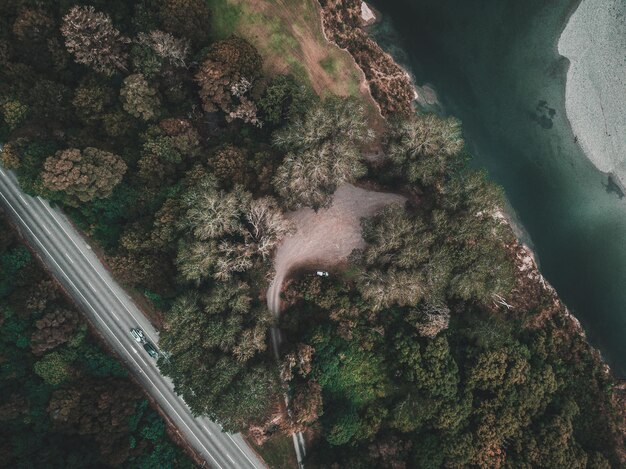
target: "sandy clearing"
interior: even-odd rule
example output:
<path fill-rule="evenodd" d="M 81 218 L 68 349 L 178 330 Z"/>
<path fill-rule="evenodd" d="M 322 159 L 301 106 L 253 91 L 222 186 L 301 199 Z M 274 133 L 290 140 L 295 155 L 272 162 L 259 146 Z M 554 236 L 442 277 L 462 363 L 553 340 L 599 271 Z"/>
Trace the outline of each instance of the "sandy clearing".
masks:
<path fill-rule="evenodd" d="M 371 216 L 386 206 L 393 203 L 403 203 L 406 198 L 397 194 L 370 191 L 348 184 L 342 186 L 335 192 L 332 205 L 328 208 L 315 212 L 308 207 L 289 213 L 288 217 L 297 227 L 295 234 L 288 237 L 278 247 L 274 262 L 276 275 L 267 292 L 267 305 L 277 318 L 280 312 L 280 289 L 290 272 L 300 267 L 309 266 L 315 269 L 326 269 L 345 261 L 354 249 L 364 247 L 365 243 L 361 235 L 360 218 Z"/>

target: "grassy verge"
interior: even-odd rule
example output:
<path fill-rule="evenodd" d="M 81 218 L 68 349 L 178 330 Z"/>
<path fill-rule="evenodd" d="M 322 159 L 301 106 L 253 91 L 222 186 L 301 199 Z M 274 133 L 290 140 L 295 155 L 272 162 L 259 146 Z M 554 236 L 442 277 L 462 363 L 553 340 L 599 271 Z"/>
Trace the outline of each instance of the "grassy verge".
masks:
<path fill-rule="evenodd" d="M 269 76 L 279 73 L 289 73 L 304 82 L 309 83 L 319 95 L 328 94 L 362 96 L 368 101 L 372 100 L 360 87 L 362 76 L 349 54 L 328 43 L 323 34 L 316 0 L 206 0 L 214 13 L 211 26 L 213 36 L 217 39 L 225 38 L 234 33 L 246 38 L 256 46 L 264 59 L 264 71 Z"/>
<path fill-rule="evenodd" d="M 259 446 L 252 444 L 253 448 L 258 452 L 271 469 L 297 469 L 298 466 L 293 443 L 291 436 L 276 434 L 261 446 Z"/>

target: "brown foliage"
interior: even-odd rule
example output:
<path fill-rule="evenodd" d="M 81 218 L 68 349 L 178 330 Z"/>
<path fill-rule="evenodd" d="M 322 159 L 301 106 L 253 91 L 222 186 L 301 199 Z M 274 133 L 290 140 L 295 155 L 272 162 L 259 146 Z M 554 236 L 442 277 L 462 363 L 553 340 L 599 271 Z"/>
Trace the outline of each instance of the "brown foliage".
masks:
<path fill-rule="evenodd" d="M 379 106 L 383 117 L 395 114 L 410 115 L 413 110 L 414 90 L 408 74 L 396 64 L 394 60 L 360 28 L 360 12 L 361 4 L 360 0 L 320 0 L 324 28 L 330 39 L 340 47 L 348 50 L 364 73 L 368 81 L 372 96 Z"/>
<path fill-rule="evenodd" d="M 45 309 L 48 303 L 59 298 L 59 291 L 53 280 L 45 279 L 34 285 L 33 286 L 26 301 L 26 307 L 30 312 L 42 311 Z"/>
<path fill-rule="evenodd" d="M 122 179 L 127 167 L 123 160 L 119 156 L 99 149 L 88 147 L 82 151 L 78 149 L 69 149 L 61 151 L 46 159 L 42 176 L 44 185 L 47 189 L 65 192 L 75 202 L 86 202 L 98 198 L 106 198 L 111 194 L 114 188 Z"/>
<path fill-rule="evenodd" d="M 23 8 L 13 23 L 13 32 L 17 38 L 23 41 L 29 40 L 34 41 L 44 39 L 50 32 L 54 26 L 53 20 L 41 9 Z"/>
<path fill-rule="evenodd" d="M 262 60 L 256 49 L 244 39 L 237 37 L 232 37 L 225 40 L 214 43 L 211 47 L 195 78 L 200 88 L 200 96 L 204 110 L 208 112 L 214 112 L 218 110 L 228 113 L 236 109 L 238 98 L 236 97 L 237 89 L 236 85 L 244 79 L 251 83 L 259 74 Z"/>
<path fill-rule="evenodd" d="M 88 66 L 100 73 L 107 75 L 113 75 L 117 70 L 125 71 L 128 54 L 126 49 L 131 40 L 121 35 L 118 30 L 113 27 L 110 17 L 104 13 L 98 12 L 91 6 L 74 6 L 63 19 L 61 30 L 64 37 L 67 50 L 72 54 L 77 62 Z"/>
<path fill-rule="evenodd" d="M 20 164 L 20 153 L 18 149 L 18 143 L 11 143 L 11 142 L 4 145 L 0 151 L 0 162 L 4 168 L 9 169 L 15 169 L 19 168 Z"/>
<path fill-rule="evenodd" d="M 36 356 L 68 341 L 72 338 L 72 334 L 78 325 L 79 319 L 75 311 L 62 309 L 47 314 L 41 319 L 36 322 L 36 328 L 31 337 L 31 350 Z"/>
<path fill-rule="evenodd" d="M 112 88 L 104 86 L 94 81 L 93 82 L 87 81 L 79 86 L 75 91 L 72 103 L 76 110 L 76 114 L 86 123 L 92 123 L 101 119 L 107 107 L 111 105 L 114 100 L 114 93 Z"/>
<path fill-rule="evenodd" d="M 305 431 L 307 427 L 315 423 L 322 413 L 323 403 L 321 391 L 321 387 L 315 380 L 311 380 L 302 386 L 298 386 L 290 404 L 291 410 L 292 432 L 299 432 Z"/>
<path fill-rule="evenodd" d="M 78 382 L 66 389 L 60 389 L 54 392 L 48 406 L 50 417 L 56 430 L 68 434 L 91 435 L 99 445 L 101 454 L 107 463 L 117 465 L 128 458 L 128 427 L 129 419 L 135 412 L 135 402 L 140 396 L 138 389 L 127 381 L 116 379 L 111 379 L 105 382 Z"/>
<path fill-rule="evenodd" d="M 246 177 L 246 155 L 244 151 L 232 145 L 228 144 L 218 149 L 208 161 L 215 175 L 224 187 L 230 187 L 235 184 L 241 184 L 245 183 Z"/>

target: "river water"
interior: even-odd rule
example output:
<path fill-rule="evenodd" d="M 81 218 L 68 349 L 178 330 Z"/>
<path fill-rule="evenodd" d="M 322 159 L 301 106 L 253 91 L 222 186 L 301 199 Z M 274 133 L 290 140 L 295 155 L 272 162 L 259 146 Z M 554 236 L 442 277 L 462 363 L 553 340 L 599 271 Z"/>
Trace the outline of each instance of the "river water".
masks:
<path fill-rule="evenodd" d="M 473 166 L 487 170 L 491 178 L 504 187 L 507 197 L 537 256 L 542 272 L 582 324 L 591 342 L 598 348 L 618 376 L 626 376 L 626 201 L 608 182 L 607 176 L 595 168 L 582 152 L 565 113 L 565 86 L 568 61 L 557 53 L 557 45 L 560 35 L 580 0 L 379 0 L 371 3 L 383 14 L 384 21 L 373 27 L 373 37 L 413 74 L 417 85 L 431 84 L 438 93 L 442 109 L 462 119 L 467 143 L 474 155 Z"/>

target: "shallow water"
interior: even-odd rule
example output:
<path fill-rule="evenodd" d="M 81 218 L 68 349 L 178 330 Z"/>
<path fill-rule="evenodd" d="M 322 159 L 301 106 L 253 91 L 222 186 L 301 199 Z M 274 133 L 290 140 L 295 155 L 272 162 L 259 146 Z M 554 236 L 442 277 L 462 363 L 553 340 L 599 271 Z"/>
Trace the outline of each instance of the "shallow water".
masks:
<path fill-rule="evenodd" d="M 418 85 L 432 84 L 438 92 L 443 109 L 463 120 L 466 139 L 474 155 L 473 166 L 487 169 L 491 178 L 503 186 L 510 202 L 531 240 L 543 273 L 583 325 L 592 343 L 600 349 L 617 375 L 626 376 L 626 210 L 626 201 L 607 189 L 607 177 L 593 166 L 580 150 L 565 113 L 565 77 L 568 61 L 558 55 L 556 44 L 569 16 L 579 0 L 427 0 L 386 0 L 372 2 L 388 20 L 374 27 L 373 33 L 376 39 L 410 69 Z"/>

